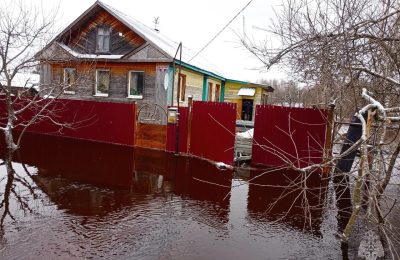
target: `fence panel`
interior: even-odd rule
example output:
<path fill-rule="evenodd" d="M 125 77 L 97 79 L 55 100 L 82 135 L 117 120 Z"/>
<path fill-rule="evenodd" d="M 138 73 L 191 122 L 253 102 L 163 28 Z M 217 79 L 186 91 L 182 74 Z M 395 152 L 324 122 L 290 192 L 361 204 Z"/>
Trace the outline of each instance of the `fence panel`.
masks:
<path fill-rule="evenodd" d="M 228 103 L 193 101 L 193 106 L 190 142 L 190 153 L 196 156 L 202 157 L 210 160 L 232 164 L 234 160 L 234 147 L 235 137 L 236 115 L 236 104 Z"/>
<path fill-rule="evenodd" d="M 17 123 L 26 123 L 38 113 L 43 108 L 44 104 L 48 104 L 46 111 L 42 112 L 40 117 L 32 125 L 28 127 L 27 131 L 37 133 L 54 135 L 66 137 L 96 141 L 117 144 L 133 146 L 134 142 L 135 110 L 135 104 L 104 102 L 62 99 L 55 100 L 43 100 L 40 107 L 31 106 L 21 114 L 18 117 Z M 20 109 L 28 104 L 29 100 L 17 100 L 15 106 L 16 110 Z M 5 123 L 4 117 L 8 114 L 3 103 L 1 107 L 1 126 Z M 55 124 L 60 122 L 62 125 Z M 21 130 L 22 128 L 16 128 Z"/>
<path fill-rule="evenodd" d="M 270 166 L 281 166 L 293 163 L 297 167 L 305 167 L 311 164 L 322 162 L 327 122 L 327 110 L 320 109 L 298 108 L 292 108 L 276 106 L 263 106 L 257 105 L 256 110 L 254 132 L 254 137 L 252 149 L 252 162 L 258 164 L 262 164 Z"/>

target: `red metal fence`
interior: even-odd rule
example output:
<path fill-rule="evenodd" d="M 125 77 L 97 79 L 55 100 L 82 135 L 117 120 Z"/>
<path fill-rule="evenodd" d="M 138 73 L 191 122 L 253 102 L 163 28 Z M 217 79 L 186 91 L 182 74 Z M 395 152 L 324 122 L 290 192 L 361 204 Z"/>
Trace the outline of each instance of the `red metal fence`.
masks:
<path fill-rule="evenodd" d="M 209 159 L 214 161 L 232 164 L 234 160 L 235 126 L 236 128 L 236 104 L 230 103 L 209 102 L 195 101 L 193 103 L 193 110 L 191 126 L 190 143 L 190 153 L 197 156 Z"/>
<path fill-rule="evenodd" d="M 41 113 L 45 118 L 36 121 L 36 123 L 28 127 L 27 131 L 36 133 L 40 133 L 82 139 L 133 146 L 134 144 L 135 108 L 134 104 L 77 100 L 61 99 L 49 101 L 43 100 L 40 107 L 31 106 L 18 116 L 18 122 L 27 122 L 38 113 L 46 102 L 51 102 L 47 108 L 47 112 Z M 1 119 L 1 124 L 4 125 L 6 113 L 4 102 L 0 109 Z M 15 107 L 16 109 L 24 107 L 30 100 L 23 101 L 17 101 Z M 57 125 L 60 122 L 63 126 Z"/>
<path fill-rule="evenodd" d="M 322 163 L 325 140 L 325 136 L 327 124 L 327 110 L 303 108 L 292 108 L 267 105 L 269 106 L 257 106 L 256 108 L 253 145 L 252 150 L 252 162 L 258 164 L 262 164 L 270 166 L 281 166 L 289 164 L 293 164 L 297 167 L 304 167 L 316 163 Z"/>
<path fill-rule="evenodd" d="M 235 136 L 236 114 L 236 105 L 231 103 L 206 102 L 200 101 L 193 101 L 191 120 L 190 119 L 190 110 L 186 107 L 179 107 L 179 153 L 186 153 L 218 162 L 223 162 L 228 164 L 232 164 L 234 160 L 234 146 Z M 176 151 L 176 128 L 174 124 L 168 124 L 167 147 L 167 151 Z M 188 133 L 188 128 L 190 124 L 190 133 Z"/>

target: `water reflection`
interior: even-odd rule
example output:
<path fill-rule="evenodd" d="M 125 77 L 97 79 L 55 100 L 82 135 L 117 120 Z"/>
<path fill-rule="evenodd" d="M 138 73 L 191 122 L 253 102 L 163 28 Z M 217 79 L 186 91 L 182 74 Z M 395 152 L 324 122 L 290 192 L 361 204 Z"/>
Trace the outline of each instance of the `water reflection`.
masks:
<path fill-rule="evenodd" d="M 301 186 L 302 177 L 300 173 L 292 171 L 270 172 L 266 171 L 251 171 L 248 198 L 248 208 L 249 216 L 257 221 L 278 222 L 284 223 L 293 228 L 309 231 L 315 235 L 321 236 L 320 226 L 325 203 L 325 199 L 327 188 L 327 181 L 320 174 L 316 172 L 308 174 L 304 181 L 307 186 Z"/>
<path fill-rule="evenodd" d="M 59 208 L 64 209 L 71 213 L 89 215 L 104 214 L 138 203 L 138 194 L 168 197 L 172 195 L 204 202 L 211 202 L 214 213 L 206 215 L 215 217 L 226 223 L 229 209 L 229 195 L 232 171 L 220 171 L 213 165 L 205 161 L 192 158 L 177 157 L 171 154 L 147 149 L 124 147 L 91 142 L 81 141 L 50 136 L 32 136 L 26 135 L 19 156 L 16 160 L 38 167 L 38 172 L 33 178 L 38 187 L 40 187 Z M 148 200 L 152 197 L 143 196 L 143 200 Z M 87 183 L 96 185 L 98 187 L 81 184 Z M 41 146 L 40 152 L 35 148 Z"/>
<path fill-rule="evenodd" d="M 14 160 L 37 168 L 31 179 L 44 195 L 42 201 L 57 208 L 41 207 L 41 213 L 46 216 L 46 210 L 53 209 L 49 218 L 29 220 L 29 227 L 38 227 L 39 236 L 48 233 L 48 237 L 21 250 L 21 237 L 36 241 L 37 237 L 26 228 L 19 229 L 15 247 L 7 245 L 8 256 L 22 256 L 33 250 L 32 255 L 46 258 L 103 257 L 118 256 L 124 258 L 213 258 L 246 257 L 249 253 L 255 258 L 262 258 L 266 255 L 288 258 L 298 255 L 307 256 L 309 248 L 319 248 L 318 240 L 321 235 L 321 227 L 325 190 L 319 189 L 321 182 L 318 175 L 313 176 L 306 182 L 311 191 L 305 194 L 311 206 L 311 225 L 305 225 L 306 220 L 297 201 L 290 211 L 289 207 L 298 193 L 289 193 L 272 208 L 267 208 L 286 190 L 280 186 L 287 184 L 291 177 L 290 173 L 263 175 L 258 171 L 249 171 L 239 179 L 246 189 L 235 188 L 239 180 L 232 181 L 233 171 L 219 171 L 214 165 L 202 160 L 180 157 L 157 151 L 118 146 L 57 137 L 26 134 L 22 148 Z M 292 238 L 291 231 L 277 230 L 282 223 L 299 231 L 308 230 Z M 270 227 L 273 222 L 278 222 L 279 226 L 269 230 L 261 228 L 265 224 Z M 46 248 L 46 254 L 38 253 L 39 248 Z M 300 246 L 288 248 L 293 242 Z M 322 251 L 319 256 L 327 254 Z"/>

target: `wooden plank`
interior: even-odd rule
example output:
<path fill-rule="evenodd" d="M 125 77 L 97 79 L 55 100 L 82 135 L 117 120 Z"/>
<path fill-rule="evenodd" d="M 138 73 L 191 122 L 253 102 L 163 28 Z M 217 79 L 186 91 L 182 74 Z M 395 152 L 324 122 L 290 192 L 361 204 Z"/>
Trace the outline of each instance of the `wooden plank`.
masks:
<path fill-rule="evenodd" d="M 167 126 L 165 125 L 147 124 L 141 123 L 137 123 L 136 125 L 135 142 L 136 146 L 146 148 L 148 148 L 164 150 L 166 149 L 166 140 Z"/>
<path fill-rule="evenodd" d="M 156 104 L 166 111 L 167 111 L 167 91 L 164 86 L 164 79 L 166 74 L 167 76 L 168 72 L 168 66 L 164 65 L 158 65 L 157 63 L 156 69 L 155 90 L 155 104 Z M 166 116 L 162 116 L 161 119 L 161 124 L 166 125 L 167 121 L 167 120 Z"/>

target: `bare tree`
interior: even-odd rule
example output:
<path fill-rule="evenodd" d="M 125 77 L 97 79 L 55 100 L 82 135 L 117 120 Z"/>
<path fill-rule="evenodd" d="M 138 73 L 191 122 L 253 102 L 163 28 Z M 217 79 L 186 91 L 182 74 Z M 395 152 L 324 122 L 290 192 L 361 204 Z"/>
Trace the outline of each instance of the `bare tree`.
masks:
<path fill-rule="evenodd" d="M 360 149 L 360 158 L 351 171 L 347 172 L 334 171 L 334 176 L 346 174 L 351 182 L 335 183 L 352 189 L 352 206 L 342 234 L 342 243 L 347 243 L 356 222 L 363 218 L 367 224 L 378 230 L 386 252 L 386 256 L 394 259 L 399 257 L 395 244 L 399 239 L 397 231 L 388 220 L 389 216 L 398 205 L 395 198 L 387 196 L 385 190 L 397 167 L 396 160 L 400 151 L 400 141 L 397 137 L 399 116 L 400 64 L 399 60 L 400 46 L 400 1 L 360 0 L 287 0 L 277 12 L 276 22 L 265 32 L 279 41 L 279 48 L 273 48 L 271 42 L 256 42 L 245 34 L 241 39 L 242 45 L 264 63 L 266 68 L 282 63 L 289 68 L 297 78 L 311 86 L 318 92 L 319 102 L 327 105 L 332 102 L 336 102 L 338 119 L 351 118 L 351 114 L 355 115 L 362 127 L 361 138 L 340 154 L 328 162 L 333 166 L 356 149 Z M 289 163 L 289 166 L 303 173 L 324 165 L 314 165 L 304 168 L 299 168 Z"/>
<path fill-rule="evenodd" d="M 60 130 L 67 128 L 75 129 L 83 126 L 93 119 L 89 117 L 78 122 L 67 122 L 57 114 L 67 109 L 66 104 L 56 100 L 71 89 L 78 81 L 77 74 L 64 75 L 64 80 L 43 82 L 39 85 L 32 84 L 31 73 L 43 64 L 50 62 L 57 56 L 57 50 L 48 51 L 44 53 L 38 52 L 50 44 L 50 38 L 54 36 L 53 27 L 57 12 L 53 10 L 47 11 L 42 5 L 30 4 L 25 1 L 12 1 L 8 0 L 0 2 L 0 129 L 4 134 L 7 153 L 3 159 L 8 174 L 0 182 L 6 181 L 3 197 L 0 203 L 0 208 L 3 212 L 0 222 L 1 228 L 7 215 L 14 219 L 9 208 L 9 200 L 13 197 L 24 211 L 30 209 L 26 200 L 19 193 L 15 185 L 20 185 L 28 190 L 29 195 L 35 196 L 31 183 L 29 179 L 31 175 L 25 166 L 26 173 L 24 177 L 19 175 L 13 170 L 12 161 L 15 151 L 20 147 L 23 135 L 30 126 L 45 121 L 56 126 Z M 86 62 L 85 70 L 80 73 L 79 77 L 85 79 L 85 74 L 91 73 L 93 69 L 92 62 L 64 57 L 62 62 L 66 65 Z M 65 80 L 66 77 L 74 77 L 70 79 Z"/>
<path fill-rule="evenodd" d="M 276 105 L 292 107 L 305 107 L 316 106 L 320 105 L 319 102 L 318 93 L 316 92 L 314 87 L 309 87 L 303 84 L 298 84 L 292 80 L 287 81 L 283 80 L 278 81 L 274 79 L 275 80 L 261 80 L 262 83 L 265 83 L 274 87 L 274 91 L 271 95 L 271 99 L 270 103 Z"/>

